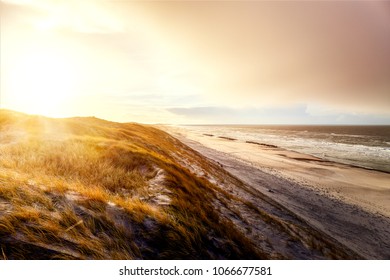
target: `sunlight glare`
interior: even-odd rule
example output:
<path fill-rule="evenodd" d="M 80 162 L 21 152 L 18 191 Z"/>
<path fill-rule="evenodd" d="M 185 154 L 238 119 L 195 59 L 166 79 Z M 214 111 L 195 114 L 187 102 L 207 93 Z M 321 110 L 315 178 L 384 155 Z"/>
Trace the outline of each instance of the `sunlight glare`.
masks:
<path fill-rule="evenodd" d="M 13 65 L 9 75 L 7 86 L 10 92 L 9 101 L 12 107 L 24 112 L 39 114 L 56 117 L 61 115 L 64 111 L 63 104 L 71 102 L 72 95 L 74 95 L 77 85 L 76 65 L 65 54 L 58 50 L 43 49 L 36 51 L 32 51 L 23 56 Z"/>

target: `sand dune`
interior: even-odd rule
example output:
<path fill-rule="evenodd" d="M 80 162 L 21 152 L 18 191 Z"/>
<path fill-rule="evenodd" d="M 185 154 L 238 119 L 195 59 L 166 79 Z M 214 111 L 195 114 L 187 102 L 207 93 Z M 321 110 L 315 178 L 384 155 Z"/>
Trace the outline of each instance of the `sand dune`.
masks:
<path fill-rule="evenodd" d="M 295 188 L 295 183 L 264 172 L 226 154 L 217 152 L 194 142 L 189 143 L 202 153 L 197 152 L 166 133 L 153 127 L 131 123 L 116 123 L 94 118 L 78 118 L 56 119 L 28 115 L 0 109 L 0 259 L 360 259 L 366 257 L 342 243 L 311 223 L 288 204 L 276 199 L 284 186 L 287 191 Z M 240 142 L 229 139 L 219 138 L 220 143 Z M 204 156 L 221 157 L 218 163 Z M 384 255 L 372 255 L 380 259 Z"/>

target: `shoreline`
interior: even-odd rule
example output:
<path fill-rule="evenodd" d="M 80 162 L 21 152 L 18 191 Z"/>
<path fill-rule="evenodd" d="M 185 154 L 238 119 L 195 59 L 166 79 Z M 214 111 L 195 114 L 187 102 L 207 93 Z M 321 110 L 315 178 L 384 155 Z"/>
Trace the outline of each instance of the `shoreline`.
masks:
<path fill-rule="evenodd" d="M 180 127 L 165 127 L 166 131 L 193 149 L 220 165 L 227 171 L 257 191 L 262 193 L 289 209 L 315 227 L 323 231 L 368 259 L 390 259 L 390 174 L 383 172 L 320 159 L 320 158 L 276 147 L 221 138 L 216 135 L 212 137 L 205 135 L 200 135 L 188 129 Z"/>
<path fill-rule="evenodd" d="M 308 154 L 292 150 L 287 149 L 276 145 L 248 140 L 244 141 L 234 138 L 230 137 L 213 135 L 213 134 L 202 133 L 202 135 L 210 137 L 213 137 L 223 139 L 231 141 L 236 141 L 240 143 L 251 144 L 256 145 L 267 148 L 272 148 L 284 150 L 296 153 L 303 155 L 312 157 L 311 161 L 326 162 L 332 163 L 335 164 L 339 164 L 354 168 L 358 168 L 366 170 L 380 172 L 388 174 L 390 174 L 390 171 L 372 168 L 364 166 L 356 165 L 348 163 L 338 162 L 334 160 L 331 160 Z M 307 159 L 294 158 L 297 160 L 305 160 Z"/>

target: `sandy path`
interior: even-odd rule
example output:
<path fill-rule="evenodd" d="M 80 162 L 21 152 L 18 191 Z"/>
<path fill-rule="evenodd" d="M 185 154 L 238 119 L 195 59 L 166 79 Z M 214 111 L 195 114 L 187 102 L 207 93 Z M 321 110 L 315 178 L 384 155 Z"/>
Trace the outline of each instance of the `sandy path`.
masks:
<path fill-rule="evenodd" d="M 219 163 L 229 172 L 256 190 L 268 196 L 286 207 L 320 230 L 325 232 L 364 257 L 371 259 L 390 259 L 390 174 L 324 161 L 314 157 L 278 148 L 251 143 L 247 143 L 220 138 L 216 136 L 207 136 L 187 129 L 169 126 L 168 131 L 180 140 L 205 156 Z"/>

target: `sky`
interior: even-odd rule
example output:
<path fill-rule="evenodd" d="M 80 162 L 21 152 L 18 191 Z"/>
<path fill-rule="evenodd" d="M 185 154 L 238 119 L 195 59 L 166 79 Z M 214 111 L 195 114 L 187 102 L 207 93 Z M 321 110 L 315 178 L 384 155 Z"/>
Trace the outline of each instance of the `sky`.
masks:
<path fill-rule="evenodd" d="M 144 1 L 2 0 L 0 5 L 0 56 L 1 70 L 0 107 L 30 113 L 56 117 L 91 116 L 123 122 L 190 124 L 390 124 L 390 1 L 382 1 Z"/>

